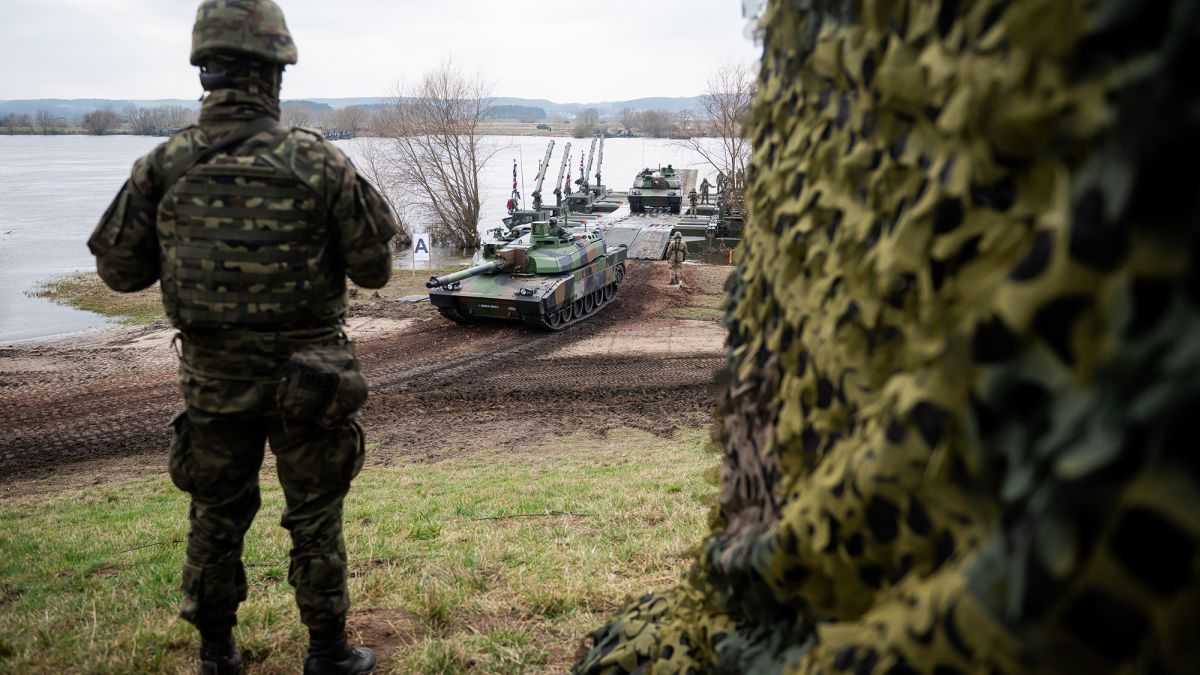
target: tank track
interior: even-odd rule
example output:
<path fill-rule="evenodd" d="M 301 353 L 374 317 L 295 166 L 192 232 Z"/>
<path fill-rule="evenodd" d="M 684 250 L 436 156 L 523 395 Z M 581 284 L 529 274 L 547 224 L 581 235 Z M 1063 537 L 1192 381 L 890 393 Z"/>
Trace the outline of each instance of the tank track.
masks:
<path fill-rule="evenodd" d="M 464 325 L 473 325 L 479 323 L 479 319 L 452 307 L 438 307 L 438 312 L 444 317 L 456 323 Z"/>
<path fill-rule="evenodd" d="M 596 314 L 604 307 L 611 303 L 616 296 L 625 274 L 625 267 L 623 262 L 616 266 L 616 280 L 586 297 L 578 300 L 550 315 L 530 316 L 523 316 L 522 320 L 526 325 L 544 330 L 559 331 L 587 319 Z"/>

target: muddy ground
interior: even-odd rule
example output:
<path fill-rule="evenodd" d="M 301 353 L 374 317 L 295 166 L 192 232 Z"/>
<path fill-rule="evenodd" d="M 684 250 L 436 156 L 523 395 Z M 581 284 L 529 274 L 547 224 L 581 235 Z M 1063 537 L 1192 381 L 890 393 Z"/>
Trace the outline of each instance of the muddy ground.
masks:
<path fill-rule="evenodd" d="M 349 325 L 372 393 L 361 415 L 370 447 L 368 465 L 430 461 L 465 452 L 487 452 L 513 448 L 530 439 L 562 434 L 598 433 L 625 426 L 667 436 L 677 428 L 707 425 L 716 401 L 714 375 L 724 364 L 724 331 L 719 321 L 675 318 L 684 307 L 714 306 L 723 272 L 701 267 L 684 268 L 689 291 L 667 287 L 666 263 L 633 262 L 619 296 L 596 317 L 560 333 L 544 333 L 516 325 L 458 326 L 429 312 L 382 302 L 358 306 Z M 175 381 L 176 358 L 169 344 L 174 331 L 160 326 L 112 329 L 68 340 L 0 349 L 0 494 L 14 495 L 124 479 L 163 471 L 170 436 L 168 422 L 181 405 Z"/>

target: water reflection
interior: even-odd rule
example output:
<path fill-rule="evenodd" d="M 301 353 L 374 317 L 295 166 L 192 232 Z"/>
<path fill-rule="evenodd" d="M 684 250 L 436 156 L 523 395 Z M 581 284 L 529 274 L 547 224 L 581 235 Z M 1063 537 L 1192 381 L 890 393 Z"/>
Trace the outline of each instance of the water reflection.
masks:
<path fill-rule="evenodd" d="M 94 262 L 84 243 L 101 214 L 127 176 L 134 161 L 154 147 L 161 139 L 131 136 L 0 136 L 0 344 L 67 334 L 106 325 L 105 318 L 28 296 L 28 292 L 50 278 L 93 268 Z M 487 142 L 500 151 L 482 174 L 483 210 L 479 227 L 481 232 L 498 226 L 506 213 L 505 204 L 511 188 L 512 159 L 517 159 L 521 193 L 527 207 L 531 205 L 529 193 L 548 139 L 540 137 L 487 137 Z M 607 139 L 601 179 L 613 189 L 626 190 L 641 167 L 672 164 L 677 168 L 695 168 L 715 182 L 715 177 L 698 155 L 672 141 L 656 139 Z M 553 181 L 567 141 L 572 141 L 571 176 L 578 179 L 579 152 L 587 150 L 589 140 L 557 138 L 550 178 L 543 191 L 552 204 Z M 444 268 L 468 264 L 471 252 L 448 248 L 434 239 L 434 266 Z M 354 157 L 363 138 L 335 143 Z M 413 266 L 408 250 L 397 252 L 396 265 L 403 269 Z"/>

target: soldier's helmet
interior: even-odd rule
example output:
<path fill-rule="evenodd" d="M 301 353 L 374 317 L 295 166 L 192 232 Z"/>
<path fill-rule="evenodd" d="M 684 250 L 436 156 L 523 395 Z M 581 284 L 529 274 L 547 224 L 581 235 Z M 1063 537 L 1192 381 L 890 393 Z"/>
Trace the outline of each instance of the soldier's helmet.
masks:
<path fill-rule="evenodd" d="M 682 237 L 682 236 L 681 232 L 677 231 L 674 234 L 674 238 L 679 241 Z"/>
<path fill-rule="evenodd" d="M 201 65 L 206 57 L 216 54 L 228 54 L 246 57 L 253 60 L 284 65 L 297 64 L 297 50 L 286 24 L 281 8 L 271 0 L 204 0 L 199 6 L 193 30 L 190 61 L 192 65 Z"/>

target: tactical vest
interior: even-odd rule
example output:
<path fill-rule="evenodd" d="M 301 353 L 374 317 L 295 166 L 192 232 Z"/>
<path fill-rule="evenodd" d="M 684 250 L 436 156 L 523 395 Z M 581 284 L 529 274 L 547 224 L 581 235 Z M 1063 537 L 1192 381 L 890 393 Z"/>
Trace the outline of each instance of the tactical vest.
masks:
<path fill-rule="evenodd" d="M 686 252 L 684 249 L 682 244 L 672 241 L 668 248 L 668 260 L 674 263 L 682 263 L 686 258 Z"/>
<path fill-rule="evenodd" d="M 162 256 L 161 284 L 166 312 L 175 326 L 183 330 L 208 329 L 285 330 L 316 327 L 335 322 L 346 310 L 344 266 L 337 252 L 335 234 L 327 224 L 324 199 L 294 173 L 283 158 L 275 156 L 279 143 L 273 149 L 249 156 L 219 155 L 192 167 L 167 189 L 158 207 L 158 229 Z M 286 132 L 278 138 L 281 144 L 288 138 Z"/>

